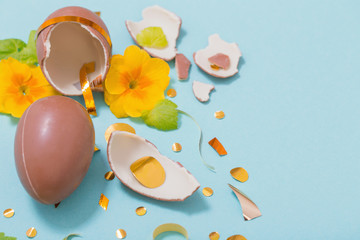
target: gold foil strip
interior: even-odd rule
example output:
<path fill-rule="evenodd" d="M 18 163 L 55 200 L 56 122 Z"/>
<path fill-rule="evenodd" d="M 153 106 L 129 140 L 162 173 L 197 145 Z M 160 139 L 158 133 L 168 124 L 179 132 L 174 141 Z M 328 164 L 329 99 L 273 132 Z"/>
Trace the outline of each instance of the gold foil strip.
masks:
<path fill-rule="evenodd" d="M 77 16 L 60 16 L 62 17 L 57 17 L 47 20 L 38 28 L 37 32 L 37 36 L 46 28 L 52 25 L 63 22 L 76 22 L 91 27 L 99 32 L 106 40 L 111 48 L 112 47 L 112 43 L 109 34 L 100 26 L 94 22 L 86 18 L 81 17 Z"/>
<path fill-rule="evenodd" d="M 223 119 L 225 117 L 225 113 L 222 111 L 216 111 L 214 114 L 215 118 L 219 119 Z"/>
<path fill-rule="evenodd" d="M 166 176 L 165 171 L 163 167 L 158 160 L 153 157 L 149 156 L 145 156 L 137 160 L 133 163 L 131 164 L 130 169 L 133 175 L 138 181 L 140 183 L 144 186 L 148 188 L 156 188 L 160 186 L 165 182 Z"/>
<path fill-rule="evenodd" d="M 213 195 L 213 191 L 210 187 L 207 187 L 203 188 L 202 192 L 204 196 L 209 197 Z"/>
<path fill-rule="evenodd" d="M 157 236 L 161 234 L 162 233 L 172 231 L 177 232 L 183 235 L 187 240 L 189 239 L 187 231 L 184 227 L 178 224 L 172 223 L 168 223 L 160 225 L 154 230 L 153 235 L 153 240 L 155 240 Z"/>
<path fill-rule="evenodd" d="M 241 191 L 230 184 L 228 184 L 229 186 L 233 191 L 238 199 L 240 203 L 245 221 L 251 220 L 253 219 L 261 216 L 261 212 L 260 211 L 254 202 L 244 194 Z"/>
<path fill-rule="evenodd" d="M 212 240 L 219 240 L 220 236 L 218 232 L 211 232 L 209 235 L 209 239 Z"/>
<path fill-rule="evenodd" d="M 218 66 L 215 64 L 211 64 L 210 66 L 213 70 L 217 71 L 221 69 L 222 68 Z"/>
<path fill-rule="evenodd" d="M 230 171 L 230 175 L 231 174 L 233 178 L 241 182 L 245 182 L 247 181 L 249 177 L 247 172 L 244 168 L 240 167 L 236 167 L 238 168 L 234 168 Z"/>
<path fill-rule="evenodd" d="M 26 233 L 27 237 L 30 238 L 34 238 L 37 234 L 37 230 L 33 227 L 32 227 L 28 229 Z"/>
<path fill-rule="evenodd" d="M 225 149 L 218 139 L 215 136 L 213 139 L 208 142 L 210 146 L 212 146 L 220 156 L 228 155 L 227 154 L 227 153 Z"/>
<path fill-rule="evenodd" d="M 167 96 L 168 96 L 172 98 L 176 97 L 177 95 L 177 93 L 175 89 L 169 89 L 167 92 Z"/>
<path fill-rule="evenodd" d="M 127 234 L 125 230 L 123 229 L 117 229 L 116 234 L 116 236 L 118 239 L 122 239 L 126 238 Z"/>
<path fill-rule="evenodd" d="M 244 236 L 240 235 L 235 235 L 231 236 L 228 238 L 226 239 L 229 240 L 247 240 Z"/>
<path fill-rule="evenodd" d="M 175 152 L 180 152 L 182 149 L 182 145 L 179 143 L 174 143 L 172 146 L 172 150 Z"/>
<path fill-rule="evenodd" d="M 89 81 L 87 75 L 87 74 L 91 73 L 95 71 L 95 62 L 90 62 L 92 63 L 88 63 L 84 64 L 80 70 L 80 80 L 81 88 L 83 95 L 85 103 L 88 113 L 94 116 L 97 116 L 95 104 L 92 92 Z"/>
<path fill-rule="evenodd" d="M 57 208 L 60 204 L 62 202 L 59 202 L 53 205 L 55 206 L 53 207 Z"/>
<path fill-rule="evenodd" d="M 105 195 L 101 193 L 100 199 L 99 201 L 99 205 L 106 211 L 108 206 L 109 200 Z"/>
<path fill-rule="evenodd" d="M 5 216 L 3 217 L 9 218 L 13 217 L 15 213 L 14 209 L 10 209 L 12 208 L 4 210 L 3 215 Z"/>
<path fill-rule="evenodd" d="M 94 152 L 100 151 L 100 150 L 95 144 L 94 148 Z"/>
<path fill-rule="evenodd" d="M 138 207 L 136 210 L 136 214 L 139 216 L 142 216 L 146 214 L 147 213 L 147 209 L 145 207 L 141 206 L 142 207 Z"/>
<path fill-rule="evenodd" d="M 136 132 L 134 128 L 128 124 L 124 123 L 116 123 L 111 125 L 106 129 L 105 134 L 105 139 L 107 143 L 109 139 L 112 133 L 112 132 L 117 131 L 124 131 L 129 132 L 135 134 L 136 134 Z"/>
<path fill-rule="evenodd" d="M 108 171 L 104 176 L 105 179 L 109 181 L 113 180 L 115 176 L 114 172 L 112 171 Z"/>

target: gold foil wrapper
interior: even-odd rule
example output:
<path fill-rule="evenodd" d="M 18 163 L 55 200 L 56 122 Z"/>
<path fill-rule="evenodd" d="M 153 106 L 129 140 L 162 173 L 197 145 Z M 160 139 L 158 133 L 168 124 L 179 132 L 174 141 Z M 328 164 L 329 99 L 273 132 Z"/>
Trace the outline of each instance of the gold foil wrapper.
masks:
<path fill-rule="evenodd" d="M 167 96 L 173 98 L 177 96 L 177 93 L 175 89 L 169 89 L 167 92 Z"/>
<path fill-rule="evenodd" d="M 109 199 L 103 194 L 101 194 L 99 202 L 99 205 L 106 211 L 108 207 Z"/>
<path fill-rule="evenodd" d="M 174 143 L 172 146 L 172 150 L 175 152 L 180 152 L 182 149 L 182 145 L 179 143 Z"/>
<path fill-rule="evenodd" d="M 142 207 L 138 207 L 136 210 L 136 214 L 139 216 L 142 216 L 146 214 L 147 213 L 147 209 L 145 207 L 141 206 Z"/>
<path fill-rule="evenodd" d="M 15 213 L 14 209 L 10 209 L 12 208 L 4 210 L 3 215 L 5 216 L 3 217 L 9 218 L 13 217 Z"/>
<path fill-rule="evenodd" d="M 107 143 L 109 139 L 112 133 L 112 132 L 117 131 L 124 131 L 129 132 L 135 134 L 136 134 L 136 132 L 134 128 L 128 124 L 124 123 L 116 123 L 111 125 L 106 129 L 105 134 L 105 139 Z"/>
<path fill-rule="evenodd" d="M 158 160 L 150 156 L 146 156 L 137 160 L 133 163 L 131 164 L 130 169 L 133 175 L 138 181 L 140 183 L 144 186 L 148 188 L 156 188 L 160 186 L 165 182 L 166 176 L 164 168 L 162 166 Z"/>
<path fill-rule="evenodd" d="M 113 180 L 115 176 L 114 172 L 112 171 L 108 171 L 104 176 L 105 179 L 109 181 Z"/>
<path fill-rule="evenodd" d="M 215 118 L 219 119 L 223 119 L 225 117 L 225 113 L 222 111 L 216 111 L 214 114 Z"/>
<path fill-rule="evenodd" d="M 123 229 L 117 229 L 116 234 L 116 236 L 118 239 L 122 239 L 126 238 L 127 234 L 125 230 Z"/>
<path fill-rule="evenodd" d="M 28 229 L 26 233 L 27 237 L 30 238 L 34 238 L 37 234 L 37 230 L 33 227 L 32 227 Z"/>
<path fill-rule="evenodd" d="M 204 196 L 209 197 L 213 195 L 213 189 L 209 188 L 211 187 L 206 187 L 204 188 L 203 188 L 202 192 Z"/>
<path fill-rule="evenodd" d="M 211 64 L 210 66 L 213 70 L 217 71 L 221 69 L 220 67 L 215 64 Z"/>
<path fill-rule="evenodd" d="M 187 240 L 189 239 L 187 231 L 184 227 L 178 224 L 172 223 L 167 223 L 159 226 L 154 230 L 153 235 L 153 240 L 155 240 L 156 237 L 162 233 L 167 232 L 168 232 L 172 231 L 177 232 L 183 235 Z"/>
<path fill-rule="evenodd" d="M 218 139 L 216 137 L 214 138 L 208 142 L 210 146 L 212 146 L 220 156 L 228 155 L 227 154 L 227 153 L 225 149 Z"/>
<path fill-rule="evenodd" d="M 95 62 L 91 62 L 91 63 L 84 64 L 80 70 L 80 80 L 81 88 L 83 95 L 85 103 L 88 113 L 94 116 L 97 116 L 97 114 L 94 100 L 89 80 L 88 79 L 87 74 L 91 73 L 95 71 Z"/>
<path fill-rule="evenodd" d="M 244 168 L 240 167 L 236 167 L 238 168 L 233 168 L 230 172 L 230 173 L 235 180 L 236 178 L 236 180 L 241 182 L 245 182 L 247 181 L 249 177 L 247 172 Z"/>

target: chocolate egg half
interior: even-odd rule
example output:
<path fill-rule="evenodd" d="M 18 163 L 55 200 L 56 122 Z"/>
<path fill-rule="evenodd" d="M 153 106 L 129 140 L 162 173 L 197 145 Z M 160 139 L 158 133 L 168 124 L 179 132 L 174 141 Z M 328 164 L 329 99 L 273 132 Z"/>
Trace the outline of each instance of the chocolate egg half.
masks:
<path fill-rule="evenodd" d="M 59 202 L 67 197 L 79 186 L 87 172 L 93 155 L 95 142 L 95 134 L 92 121 L 84 107 L 73 99 L 61 96 L 52 96 L 37 100 L 25 111 L 18 124 L 15 139 L 15 145 L 14 149 L 17 172 L 22 184 L 26 190 L 33 198 L 42 203 L 47 204 L 54 204 Z"/>
<path fill-rule="evenodd" d="M 45 23 L 50 23 L 50 21 L 61 21 L 40 29 L 36 45 L 39 64 L 46 78 L 51 85 L 62 94 L 71 96 L 78 95 L 82 95 L 79 77 L 79 73 L 82 66 L 87 63 L 95 62 L 95 72 L 88 74 L 90 85 L 94 90 L 102 90 L 101 84 L 104 80 L 108 71 L 111 54 L 111 43 L 108 30 L 105 24 L 100 17 L 90 10 L 80 7 L 65 7 L 54 12 L 45 19 Z M 78 22 L 81 20 L 75 20 L 81 18 L 84 23 Z M 107 40 L 105 34 L 109 37 Z"/>

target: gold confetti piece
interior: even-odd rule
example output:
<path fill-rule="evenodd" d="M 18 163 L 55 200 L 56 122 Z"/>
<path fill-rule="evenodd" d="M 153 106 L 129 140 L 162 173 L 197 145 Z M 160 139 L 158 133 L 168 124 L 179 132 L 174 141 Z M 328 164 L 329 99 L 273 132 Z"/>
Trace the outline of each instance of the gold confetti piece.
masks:
<path fill-rule="evenodd" d="M 172 97 L 170 98 L 176 97 L 177 93 L 175 89 L 169 89 L 167 92 L 167 96 Z"/>
<path fill-rule="evenodd" d="M 95 11 L 94 13 L 100 17 L 101 16 L 101 12 L 99 11 Z"/>
<path fill-rule="evenodd" d="M 26 233 L 27 237 L 30 238 L 34 238 L 37 234 L 37 230 L 33 227 L 32 227 L 28 229 Z"/>
<path fill-rule="evenodd" d="M 162 233 L 172 231 L 177 232 L 181 234 L 188 240 L 188 234 L 186 229 L 182 226 L 178 224 L 172 223 L 167 223 L 159 226 L 154 230 L 153 235 L 153 240 L 157 238 L 156 237 Z"/>
<path fill-rule="evenodd" d="M 246 221 L 251 220 L 253 219 L 261 216 L 261 212 L 260 211 L 254 202 L 244 194 L 241 191 L 230 184 L 228 184 L 231 189 L 232 189 L 239 201 L 243 212 L 243 216 L 245 220 Z"/>
<path fill-rule="evenodd" d="M 95 144 L 94 148 L 94 152 L 100 151 L 100 150 Z"/>
<path fill-rule="evenodd" d="M 135 129 L 131 126 L 125 123 L 116 123 L 111 125 L 106 129 L 105 134 L 105 139 L 107 143 L 109 139 L 112 133 L 112 132 L 117 131 L 124 131 L 129 132 L 135 134 L 137 134 L 136 133 Z"/>
<path fill-rule="evenodd" d="M 6 209 L 3 213 L 4 217 L 9 218 L 13 217 L 15 213 L 14 209 L 9 208 L 11 209 Z"/>
<path fill-rule="evenodd" d="M 116 232 L 116 236 L 118 239 L 122 239 L 126 238 L 127 234 L 125 230 L 123 229 L 118 229 Z"/>
<path fill-rule="evenodd" d="M 182 145 L 179 143 L 174 143 L 172 146 L 172 150 L 175 152 L 180 152 L 182 149 Z"/>
<path fill-rule="evenodd" d="M 202 189 L 204 190 L 202 191 L 204 196 L 209 197 L 213 195 L 213 191 L 210 187 L 206 187 Z"/>
<path fill-rule="evenodd" d="M 146 208 L 142 206 L 140 208 L 139 206 L 136 210 L 136 214 L 139 216 L 142 216 L 146 214 L 147 212 Z"/>
<path fill-rule="evenodd" d="M 104 194 L 101 194 L 99 202 L 99 205 L 106 211 L 108 206 L 109 200 Z"/>
<path fill-rule="evenodd" d="M 208 142 L 210 146 L 212 146 L 217 152 L 220 156 L 221 156 L 227 155 L 227 153 L 225 149 L 218 139 L 215 136 L 213 139 Z"/>
<path fill-rule="evenodd" d="M 88 113 L 94 116 L 97 116 L 97 114 L 94 100 L 92 92 L 89 81 L 87 75 L 95 71 L 95 62 L 90 62 L 92 63 L 87 63 L 85 64 L 81 67 L 79 77 L 80 75 L 80 80 L 81 88 L 83 95 L 85 103 Z"/>
<path fill-rule="evenodd" d="M 144 186 L 148 188 L 156 188 L 160 186 L 164 183 L 166 176 L 165 171 L 163 167 L 159 162 L 158 160 L 153 157 L 149 156 L 145 156 L 137 160 L 132 164 L 131 163 L 130 169 L 133 174 L 134 177 Z"/>
<path fill-rule="evenodd" d="M 229 240 L 247 240 L 244 236 L 240 235 L 235 235 L 231 236 L 228 238 L 226 239 Z"/>
<path fill-rule="evenodd" d="M 108 172 L 104 175 L 104 178 L 109 181 L 114 179 L 115 175 L 113 172 L 114 171 L 110 171 Z"/>
<path fill-rule="evenodd" d="M 210 66 L 213 70 L 217 71 L 221 69 L 220 67 L 214 64 L 211 64 Z"/>
<path fill-rule="evenodd" d="M 75 237 L 80 237 L 80 234 L 70 234 L 66 236 L 63 240 L 73 239 L 71 238 Z"/>
<path fill-rule="evenodd" d="M 212 240 L 217 240 L 221 237 L 220 236 L 218 232 L 211 232 L 209 235 L 209 239 Z"/>
<path fill-rule="evenodd" d="M 233 168 L 230 172 L 233 178 L 241 182 L 245 182 L 247 181 L 249 177 L 247 172 L 244 168 L 238 167 L 237 168 Z"/>
<path fill-rule="evenodd" d="M 216 111 L 214 114 L 215 118 L 219 119 L 223 119 L 225 117 L 225 113 L 222 111 Z"/>
<path fill-rule="evenodd" d="M 57 208 L 60 204 L 62 202 L 59 202 L 53 205 L 55 206 L 53 207 Z"/>

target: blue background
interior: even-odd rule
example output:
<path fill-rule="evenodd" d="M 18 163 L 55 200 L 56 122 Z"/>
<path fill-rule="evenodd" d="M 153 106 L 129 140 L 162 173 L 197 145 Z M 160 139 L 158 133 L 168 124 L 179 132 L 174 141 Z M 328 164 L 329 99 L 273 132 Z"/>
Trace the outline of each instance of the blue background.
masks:
<path fill-rule="evenodd" d="M 127 1 L 120 0 L 98 1 L 37 0 L 11 1 L 0 0 L 0 39 L 17 38 L 27 40 L 29 31 L 37 28 L 52 11 L 68 5 L 78 5 L 100 12 L 110 31 L 114 46 L 113 53 L 118 54 L 133 42 L 125 27 L 124 20 L 140 20 L 142 8 L 157 4 L 174 12 L 182 18 L 183 22 L 177 49 L 191 59 L 193 52 L 206 46 L 208 36 L 217 32 L 226 41 L 238 43 L 243 54 L 239 74 L 229 79 L 215 79 L 205 74 L 192 64 L 189 81 L 179 82 L 172 62 L 170 87 L 177 89 L 178 96 L 173 99 L 181 109 L 193 115 L 200 124 L 204 132 L 203 154 L 207 161 L 217 168 L 216 174 L 207 170 L 199 160 L 197 148 L 198 134 L 196 125 L 187 117 L 180 116 L 180 129 L 169 132 L 162 132 L 148 127 L 141 122 L 129 119 L 116 119 L 104 103 L 101 94 L 95 94 L 99 116 L 93 119 L 96 130 L 96 143 L 101 151 L 95 154 L 89 171 L 80 187 L 58 207 L 41 205 L 30 198 L 19 182 L 14 164 L 13 143 L 17 120 L 7 115 L 0 115 L 0 210 L 13 207 L 17 213 L 10 220 L 0 216 L 0 230 L 24 240 L 26 230 L 33 225 L 38 231 L 37 239 L 61 239 L 70 233 L 80 233 L 84 239 L 115 239 L 115 229 L 122 228 L 128 232 L 128 239 L 151 239 L 153 230 L 157 225 L 168 222 L 178 223 L 186 227 L 192 240 L 208 239 L 209 232 L 218 231 L 223 240 L 233 234 L 241 234 L 250 240 L 271 239 L 356 239 L 360 237 L 359 214 L 360 127 L 359 67 L 360 47 L 360 1 L 310 0 L 261 0 L 151 1 L 147 0 Z M 130 123 L 140 135 L 155 143 L 163 154 L 180 162 L 192 172 L 203 187 L 210 186 L 215 190 L 212 198 L 205 198 L 200 191 L 184 202 L 174 203 L 152 200 L 135 193 L 120 184 L 118 180 L 106 182 L 102 176 L 109 170 L 105 149 L 104 130 L 114 122 Z M 226 183 L 231 183 L 249 195 L 259 207 L 264 216 L 249 222 L 244 222 L 240 206 Z M 191 87 L 193 79 L 214 84 L 216 88 L 209 103 L 203 104 L 194 99 Z M 238 183 L 230 177 L 229 170 L 239 166 L 244 167 L 251 176 L 246 183 Z M 223 143 L 229 154 L 221 158 L 206 142 L 215 136 Z M 106 212 L 97 205 L 101 192 L 111 200 Z M 183 152 L 172 153 L 171 146 L 175 141 L 183 144 Z M 145 206 L 149 213 L 142 217 L 135 215 L 137 206 Z M 212 116 L 217 109 L 226 112 L 225 120 L 217 120 Z M 170 236 L 165 239 L 177 239 L 179 236 Z"/>

